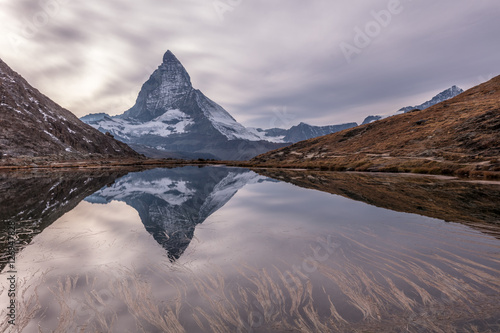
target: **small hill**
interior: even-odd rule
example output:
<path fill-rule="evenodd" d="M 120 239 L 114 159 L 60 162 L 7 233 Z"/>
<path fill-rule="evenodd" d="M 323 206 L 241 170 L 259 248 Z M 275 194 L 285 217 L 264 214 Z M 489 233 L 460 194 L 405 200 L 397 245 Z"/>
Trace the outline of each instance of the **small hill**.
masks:
<path fill-rule="evenodd" d="M 63 108 L 34 88 L 23 78 L 0 59 L 0 159 L 44 158 L 48 160 L 80 160 L 90 158 L 119 158 L 128 157 L 136 158 L 140 156 L 125 144 L 114 139 L 110 136 L 103 134 L 81 121 L 69 111 Z"/>
<path fill-rule="evenodd" d="M 384 171 L 487 176 L 498 177 L 500 171 L 500 75 L 453 98 L 430 107 L 424 110 L 401 114 L 347 130 L 294 144 L 294 145 L 260 155 L 250 161 L 252 165 L 265 166 L 298 167 L 316 167 L 329 170 Z"/>

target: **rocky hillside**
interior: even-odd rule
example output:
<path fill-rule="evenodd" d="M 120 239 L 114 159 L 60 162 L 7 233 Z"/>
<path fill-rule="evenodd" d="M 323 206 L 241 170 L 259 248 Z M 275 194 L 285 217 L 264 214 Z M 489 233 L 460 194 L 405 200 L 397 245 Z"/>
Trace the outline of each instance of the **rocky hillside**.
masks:
<path fill-rule="evenodd" d="M 125 144 L 105 135 L 85 124 L 69 111 L 63 108 L 34 88 L 0 59 L 0 158 L 38 157 L 43 156 L 51 159 L 66 160 L 85 159 L 91 157 L 100 157 L 104 158 L 115 157 L 138 157 L 139 155 Z"/>
<path fill-rule="evenodd" d="M 322 137 L 300 142 L 290 146 L 258 156 L 251 161 L 252 165 L 269 166 L 318 167 L 324 169 L 370 171 L 395 171 L 448 174 L 479 175 L 497 177 L 500 171 L 500 75 L 451 99 L 421 111 L 410 112 L 379 120 L 375 122 Z"/>

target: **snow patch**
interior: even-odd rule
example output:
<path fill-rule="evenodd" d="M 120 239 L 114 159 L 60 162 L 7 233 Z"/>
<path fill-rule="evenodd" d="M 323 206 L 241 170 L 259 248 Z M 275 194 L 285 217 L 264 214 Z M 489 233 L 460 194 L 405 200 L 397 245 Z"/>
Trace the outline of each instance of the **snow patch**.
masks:
<path fill-rule="evenodd" d="M 262 140 L 267 141 L 275 143 L 282 143 L 286 142 L 284 140 L 285 136 L 276 136 L 274 137 L 270 136 L 266 136 L 266 133 L 264 132 L 260 132 L 255 128 L 248 127 L 247 130 L 254 135 L 259 137 L 261 141 Z"/>
<path fill-rule="evenodd" d="M 45 130 L 43 131 L 50 136 L 54 141 L 60 142 L 60 140 L 55 136 L 51 133 Z"/>
<path fill-rule="evenodd" d="M 49 118 L 53 120 L 53 121 L 57 121 L 58 120 L 54 118 L 54 117 L 47 114 L 40 108 L 38 110 L 43 116 L 45 122 L 49 121 L 46 119 Z"/>
<path fill-rule="evenodd" d="M 235 120 L 229 113 L 220 106 L 205 96 L 200 91 L 196 91 L 195 97 L 197 102 L 204 114 L 211 122 L 216 129 L 230 140 L 239 139 L 254 141 L 259 141 L 261 140 L 260 136 L 256 135 L 249 131 L 242 125 Z"/>
<path fill-rule="evenodd" d="M 109 132 L 124 139 L 129 140 L 133 137 L 140 137 L 148 135 L 164 137 L 167 137 L 174 134 L 187 133 L 187 127 L 195 123 L 190 116 L 176 109 L 173 109 L 166 112 L 160 116 L 150 121 L 144 122 L 134 122 L 129 120 L 117 118 L 106 118 L 96 124 L 89 124 L 102 132 Z"/>

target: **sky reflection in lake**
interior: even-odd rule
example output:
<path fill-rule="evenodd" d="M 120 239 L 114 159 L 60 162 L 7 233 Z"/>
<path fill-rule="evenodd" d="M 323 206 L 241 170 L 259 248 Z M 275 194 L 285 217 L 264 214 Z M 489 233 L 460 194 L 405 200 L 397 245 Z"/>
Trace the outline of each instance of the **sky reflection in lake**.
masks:
<path fill-rule="evenodd" d="M 275 181 L 243 169 L 186 167 L 181 169 L 153 170 L 128 175 L 89 197 L 38 234 L 17 258 L 19 298 L 18 327 L 25 327 L 24 332 L 78 331 L 141 332 L 197 332 L 306 331 L 313 332 L 362 330 L 396 332 L 406 329 L 411 332 L 468 330 L 495 331 L 499 329 L 500 273 L 500 240 L 461 224 L 379 208 L 343 197 Z M 4 288 L 2 292 L 2 309 L 7 301 Z M 183 251 L 172 249 L 177 243 Z"/>

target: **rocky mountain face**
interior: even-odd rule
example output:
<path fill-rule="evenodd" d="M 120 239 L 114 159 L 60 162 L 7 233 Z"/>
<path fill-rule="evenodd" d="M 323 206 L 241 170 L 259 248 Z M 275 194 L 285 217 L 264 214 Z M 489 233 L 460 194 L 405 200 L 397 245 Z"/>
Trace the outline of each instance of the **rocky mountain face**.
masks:
<path fill-rule="evenodd" d="M 281 149 L 258 156 L 251 161 L 252 165 L 267 166 L 317 167 L 336 170 L 379 171 L 396 171 L 464 175 L 483 177 L 500 177 L 500 75 L 455 97 L 420 111 L 405 113 L 382 119 L 375 122 L 321 137 L 303 141 Z"/>
<path fill-rule="evenodd" d="M 294 143 L 305 140 L 329 134 L 334 133 L 350 128 L 358 126 L 356 122 L 336 125 L 318 126 L 310 125 L 302 122 L 297 125 L 292 127 L 289 129 L 282 129 L 276 128 L 264 130 L 262 129 L 257 129 L 257 132 L 264 134 L 263 138 L 267 138 L 275 142 L 279 142 Z"/>
<path fill-rule="evenodd" d="M 414 110 L 423 110 L 442 102 L 452 98 L 464 92 L 462 89 L 455 85 L 450 88 L 441 92 L 430 100 L 416 106 L 409 106 L 401 108 L 398 112 L 401 113 L 401 112 L 405 113 L 410 112 Z"/>
<path fill-rule="evenodd" d="M 103 133 L 108 132 L 118 139 L 132 145 L 136 150 L 149 156 L 160 157 L 190 156 L 194 157 L 239 160 L 247 159 L 264 152 L 284 146 L 285 145 L 262 140 L 260 136 L 249 130 L 239 123 L 223 108 L 208 98 L 200 91 L 193 88 L 189 75 L 181 63 L 171 52 L 167 51 L 164 56 L 162 63 L 143 86 L 133 107 L 119 116 L 110 116 L 106 114 L 93 114 L 80 118 Z"/>
<path fill-rule="evenodd" d="M 378 120 L 384 118 L 381 116 L 375 116 L 371 115 L 367 117 L 366 117 L 362 123 L 361 125 L 369 124 L 370 123 Z"/>
<path fill-rule="evenodd" d="M 195 227 L 205 221 L 209 216 L 222 207 L 246 184 L 266 181 L 266 177 L 260 176 L 251 171 L 238 168 L 229 168 L 207 167 L 202 168 L 188 167 L 169 169 L 156 169 L 130 174 L 118 180 L 111 186 L 103 188 L 87 198 L 88 203 L 105 204 L 115 200 L 124 202 L 138 211 L 140 217 L 146 229 L 167 252 L 171 260 L 175 260 L 179 258 L 188 246 L 194 234 Z"/>
<path fill-rule="evenodd" d="M 34 88 L 0 59 L 0 158 L 37 157 L 44 156 L 56 159 L 83 159 L 91 157 L 138 157 L 139 155 L 125 144 L 101 133 L 81 121 L 69 111 L 61 107 Z"/>

